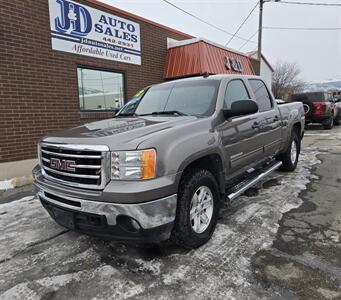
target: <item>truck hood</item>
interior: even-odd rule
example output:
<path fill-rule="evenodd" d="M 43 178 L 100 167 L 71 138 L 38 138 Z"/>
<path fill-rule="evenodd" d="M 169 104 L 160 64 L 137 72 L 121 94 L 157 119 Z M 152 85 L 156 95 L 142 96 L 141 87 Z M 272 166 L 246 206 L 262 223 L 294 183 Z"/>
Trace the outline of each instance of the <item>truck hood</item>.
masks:
<path fill-rule="evenodd" d="M 165 134 L 167 130 L 190 123 L 195 122 L 199 118 L 192 116 L 148 116 L 144 117 L 140 117 L 114 118 L 85 124 L 81 126 L 59 132 L 53 133 L 43 138 L 42 141 L 50 143 L 86 144 L 91 145 L 106 145 L 112 150 L 123 150 L 136 149 L 140 143 L 149 138 L 150 136 L 158 134 Z"/>

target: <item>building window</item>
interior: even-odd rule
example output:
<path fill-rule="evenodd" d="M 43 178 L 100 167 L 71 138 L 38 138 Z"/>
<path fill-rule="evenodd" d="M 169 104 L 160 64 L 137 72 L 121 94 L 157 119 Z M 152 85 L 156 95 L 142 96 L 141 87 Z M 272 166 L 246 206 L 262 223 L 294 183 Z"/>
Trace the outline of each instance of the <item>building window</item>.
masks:
<path fill-rule="evenodd" d="M 124 73 L 82 68 L 78 68 L 77 71 L 79 92 L 80 110 L 118 110 L 124 105 Z"/>

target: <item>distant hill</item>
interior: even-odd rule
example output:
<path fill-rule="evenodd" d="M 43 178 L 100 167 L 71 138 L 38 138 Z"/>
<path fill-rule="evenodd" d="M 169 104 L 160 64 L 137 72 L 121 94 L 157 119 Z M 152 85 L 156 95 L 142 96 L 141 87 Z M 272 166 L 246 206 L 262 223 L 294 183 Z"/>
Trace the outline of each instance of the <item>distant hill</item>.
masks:
<path fill-rule="evenodd" d="M 310 82 L 305 85 L 304 90 L 305 92 L 322 91 L 320 90 L 326 91 L 336 89 L 340 89 L 341 91 L 341 77 L 339 77 L 337 78 L 324 80 L 322 81 Z"/>

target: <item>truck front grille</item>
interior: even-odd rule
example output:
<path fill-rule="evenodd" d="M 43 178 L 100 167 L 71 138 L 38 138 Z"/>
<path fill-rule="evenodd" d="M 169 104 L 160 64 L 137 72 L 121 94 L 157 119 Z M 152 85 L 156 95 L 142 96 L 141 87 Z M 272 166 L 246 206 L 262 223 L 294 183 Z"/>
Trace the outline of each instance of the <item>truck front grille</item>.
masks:
<path fill-rule="evenodd" d="M 44 176 L 64 184 L 79 187 L 93 189 L 103 189 L 107 180 L 107 158 L 109 151 L 107 146 L 58 144 L 40 143 L 40 163 L 42 167 Z"/>

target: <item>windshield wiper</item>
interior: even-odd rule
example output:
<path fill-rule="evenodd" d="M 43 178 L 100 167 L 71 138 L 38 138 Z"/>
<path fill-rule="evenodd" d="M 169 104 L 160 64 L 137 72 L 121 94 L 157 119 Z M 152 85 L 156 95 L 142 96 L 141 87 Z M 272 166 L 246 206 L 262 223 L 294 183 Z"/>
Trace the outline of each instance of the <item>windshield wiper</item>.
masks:
<path fill-rule="evenodd" d="M 170 110 L 168 111 L 159 111 L 146 114 L 141 115 L 141 116 L 146 115 L 173 115 L 186 116 L 188 115 L 179 111 L 174 110 Z"/>

